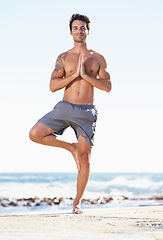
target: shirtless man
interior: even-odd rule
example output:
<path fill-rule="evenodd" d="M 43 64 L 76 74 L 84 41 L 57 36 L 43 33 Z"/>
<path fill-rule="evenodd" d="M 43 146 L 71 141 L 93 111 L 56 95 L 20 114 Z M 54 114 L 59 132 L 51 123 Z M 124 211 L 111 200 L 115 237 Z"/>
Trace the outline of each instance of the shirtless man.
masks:
<path fill-rule="evenodd" d="M 90 164 L 91 148 L 93 145 L 93 140 L 95 128 L 95 124 L 97 119 L 97 111 L 93 105 L 94 99 L 94 87 L 110 93 L 111 87 L 110 77 L 106 69 L 106 62 L 103 56 L 92 50 L 87 49 L 86 39 L 89 34 L 89 28 L 90 22 L 88 17 L 80 14 L 73 14 L 69 22 L 70 30 L 70 34 L 72 35 L 74 42 L 74 47 L 70 50 L 61 54 L 57 59 L 54 71 L 52 72 L 50 84 L 50 90 L 54 92 L 60 89 L 65 88 L 63 99 L 55 106 L 53 110 L 38 121 L 30 131 L 30 139 L 34 142 L 50 146 L 59 147 L 68 150 L 72 155 L 75 160 L 78 169 L 77 188 L 77 193 L 73 203 L 73 213 L 80 214 L 82 213 L 80 206 L 81 200 L 90 175 Z M 62 134 L 65 129 L 69 126 L 73 128 L 77 137 L 78 141 L 77 143 L 70 143 L 57 139 L 56 134 Z"/>

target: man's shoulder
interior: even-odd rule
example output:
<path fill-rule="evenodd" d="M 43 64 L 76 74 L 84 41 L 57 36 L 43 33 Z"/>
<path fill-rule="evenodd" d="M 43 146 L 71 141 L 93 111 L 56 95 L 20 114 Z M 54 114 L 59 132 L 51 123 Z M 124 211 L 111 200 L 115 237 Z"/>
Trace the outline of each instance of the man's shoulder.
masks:
<path fill-rule="evenodd" d="M 95 56 L 100 58 L 104 58 L 102 54 L 94 50 L 90 49 L 90 53 Z"/>
<path fill-rule="evenodd" d="M 71 54 L 72 52 L 71 48 L 70 50 L 68 50 L 60 54 L 58 57 L 63 59 L 64 61 L 66 59 L 67 55 Z"/>
<path fill-rule="evenodd" d="M 65 60 L 66 56 L 67 56 L 67 52 L 62 52 L 64 53 L 59 54 L 58 58 L 62 58 L 60 59 Z"/>
<path fill-rule="evenodd" d="M 100 62 L 102 61 L 106 61 L 105 60 L 104 56 L 100 53 L 91 49 L 90 48 L 90 53 L 96 57 Z"/>

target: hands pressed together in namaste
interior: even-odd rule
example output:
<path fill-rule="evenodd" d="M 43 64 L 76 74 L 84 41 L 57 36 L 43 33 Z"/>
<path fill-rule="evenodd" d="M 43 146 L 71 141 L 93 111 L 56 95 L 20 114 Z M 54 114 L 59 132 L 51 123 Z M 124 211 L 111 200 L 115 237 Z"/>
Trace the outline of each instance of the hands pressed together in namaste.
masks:
<path fill-rule="evenodd" d="M 82 54 L 80 54 L 79 57 L 78 65 L 77 66 L 77 70 L 75 74 L 76 79 L 78 76 L 81 76 L 83 79 L 86 73 L 85 71 L 84 60 L 84 59 Z"/>

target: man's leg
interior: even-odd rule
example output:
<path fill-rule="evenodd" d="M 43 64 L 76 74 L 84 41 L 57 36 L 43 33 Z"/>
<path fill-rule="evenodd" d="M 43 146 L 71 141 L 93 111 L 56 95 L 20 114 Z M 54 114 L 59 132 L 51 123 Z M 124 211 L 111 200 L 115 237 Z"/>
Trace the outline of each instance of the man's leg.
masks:
<path fill-rule="evenodd" d="M 45 145 L 51 146 L 58 147 L 68 150 L 73 156 L 75 160 L 77 167 L 78 171 L 80 171 L 80 167 L 78 155 L 78 144 L 76 143 L 71 143 L 63 141 L 57 139 L 55 135 L 51 133 L 54 133 L 54 131 L 50 128 L 43 124 L 39 122 L 34 125 L 34 126 L 31 130 L 29 136 L 31 140 L 37 143 L 39 143 Z"/>
<path fill-rule="evenodd" d="M 84 137 L 83 136 L 79 136 L 78 139 L 78 154 L 80 165 L 80 172 L 78 173 L 77 184 L 77 193 L 73 203 L 73 213 L 79 214 L 83 212 L 80 210 L 80 206 L 81 200 L 82 197 L 88 181 L 90 174 L 90 165 L 91 153 L 91 149 L 90 145 L 86 142 Z"/>

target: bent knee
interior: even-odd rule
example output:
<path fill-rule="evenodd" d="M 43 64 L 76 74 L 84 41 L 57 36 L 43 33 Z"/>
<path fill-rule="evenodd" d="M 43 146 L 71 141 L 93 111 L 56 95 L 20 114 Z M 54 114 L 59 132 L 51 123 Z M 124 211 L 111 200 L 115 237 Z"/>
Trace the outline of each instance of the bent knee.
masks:
<path fill-rule="evenodd" d="M 29 133 L 29 138 L 34 142 L 38 142 L 36 143 L 41 142 L 39 141 L 40 139 L 38 132 L 33 128 L 32 128 Z"/>
<path fill-rule="evenodd" d="M 29 133 L 29 138 L 33 141 L 35 141 L 35 136 L 36 138 L 35 133 L 35 132 L 32 128 Z"/>

